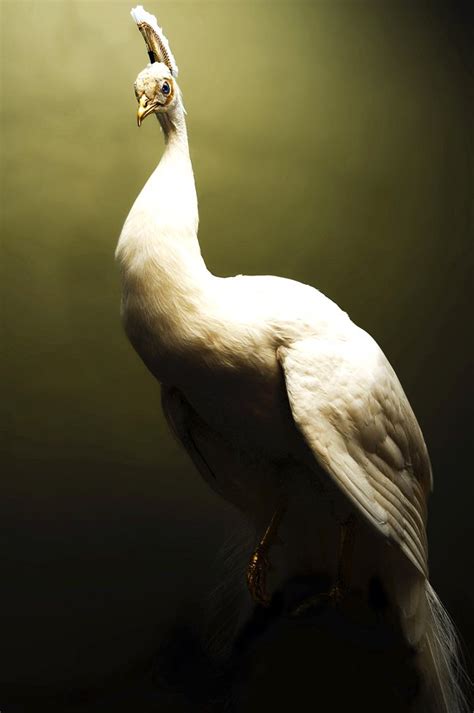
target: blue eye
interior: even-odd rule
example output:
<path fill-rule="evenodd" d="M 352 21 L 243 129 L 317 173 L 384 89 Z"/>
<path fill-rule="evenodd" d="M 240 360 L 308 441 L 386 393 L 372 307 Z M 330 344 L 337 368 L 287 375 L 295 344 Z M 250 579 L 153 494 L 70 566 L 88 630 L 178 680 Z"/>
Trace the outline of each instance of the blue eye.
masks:
<path fill-rule="evenodd" d="M 163 83 L 161 91 L 164 96 L 168 96 L 170 94 L 171 88 L 168 82 L 163 82 Z"/>

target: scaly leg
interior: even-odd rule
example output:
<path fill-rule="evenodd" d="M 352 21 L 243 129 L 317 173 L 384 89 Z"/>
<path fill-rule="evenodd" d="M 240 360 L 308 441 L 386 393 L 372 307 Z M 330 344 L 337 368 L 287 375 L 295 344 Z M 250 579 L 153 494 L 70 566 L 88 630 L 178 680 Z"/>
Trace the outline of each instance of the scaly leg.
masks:
<path fill-rule="evenodd" d="M 247 582 L 248 588 L 253 599 L 257 604 L 264 606 L 269 606 L 270 599 L 266 591 L 266 585 L 267 573 L 271 566 L 268 555 L 269 550 L 276 538 L 279 526 L 286 510 L 286 504 L 280 504 L 274 513 L 268 526 L 263 536 L 254 551 L 250 560 L 247 570 Z"/>
<path fill-rule="evenodd" d="M 336 606 L 340 603 L 349 589 L 350 585 L 352 564 L 352 559 L 354 544 L 355 517 L 351 515 L 340 525 L 339 540 L 337 571 L 336 581 L 331 588 L 328 595 Z"/>
<path fill-rule="evenodd" d="M 310 610 L 319 609 L 323 603 L 329 599 L 330 603 L 336 606 L 340 604 L 349 590 L 351 577 L 352 559 L 354 544 L 354 535 L 356 520 L 354 516 L 350 515 L 346 521 L 340 524 L 338 549 L 337 570 L 336 579 L 329 592 L 321 593 L 310 597 L 301 602 L 292 612 L 292 616 L 296 617 L 307 614 Z"/>

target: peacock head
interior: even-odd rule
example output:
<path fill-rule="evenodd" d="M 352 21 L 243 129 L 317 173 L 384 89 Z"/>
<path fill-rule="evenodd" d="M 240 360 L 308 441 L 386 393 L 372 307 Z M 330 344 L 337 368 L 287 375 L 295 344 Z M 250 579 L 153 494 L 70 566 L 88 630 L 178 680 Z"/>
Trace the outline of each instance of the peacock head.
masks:
<path fill-rule="evenodd" d="M 179 100 L 179 90 L 170 70 L 167 65 L 161 62 L 154 62 L 139 73 L 134 85 L 136 97 L 138 102 L 137 117 L 138 126 L 140 126 L 143 120 L 152 113 L 160 114 L 171 112 Z"/>
<path fill-rule="evenodd" d="M 139 74 L 135 82 L 135 93 L 139 104 L 137 112 L 138 127 L 149 114 L 156 113 L 163 127 L 172 119 L 173 111 L 180 103 L 180 92 L 175 80 L 178 74 L 178 68 L 167 39 L 159 26 L 155 17 L 149 13 L 141 6 L 137 6 L 130 12 L 140 32 L 144 38 L 150 60 L 150 64 Z"/>

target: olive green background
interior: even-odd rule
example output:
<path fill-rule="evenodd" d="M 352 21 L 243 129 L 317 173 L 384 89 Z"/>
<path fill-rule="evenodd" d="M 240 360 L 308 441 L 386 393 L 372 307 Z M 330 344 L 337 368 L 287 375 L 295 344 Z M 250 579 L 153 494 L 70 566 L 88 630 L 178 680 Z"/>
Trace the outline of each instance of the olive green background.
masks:
<path fill-rule="evenodd" d="M 146 63 L 144 43 L 129 15 L 130 3 L 110 1 L 0 2 L 2 29 L 2 276 L 4 452 L 0 519 L 1 575 L 1 679 L 9 692 L 80 685 L 126 668 L 156 645 L 166 625 L 187 602 L 202 599 L 213 583 L 213 559 L 238 520 L 232 509 L 209 491 L 168 434 L 159 408 L 159 389 L 123 337 L 119 317 L 119 281 L 113 255 L 121 226 L 133 201 L 162 153 L 162 138 L 156 121 L 149 119 L 137 130 L 132 82 Z M 397 371 L 422 426 L 434 465 L 435 489 L 430 508 L 431 578 L 467 641 L 472 640 L 472 523 L 473 493 L 470 406 L 472 239 L 472 41 L 462 4 L 394 1 L 246 2 L 175 0 L 147 3 L 163 25 L 179 65 L 200 205 L 202 251 L 211 270 L 220 275 L 275 273 L 313 284 L 332 298 L 377 339 Z"/>

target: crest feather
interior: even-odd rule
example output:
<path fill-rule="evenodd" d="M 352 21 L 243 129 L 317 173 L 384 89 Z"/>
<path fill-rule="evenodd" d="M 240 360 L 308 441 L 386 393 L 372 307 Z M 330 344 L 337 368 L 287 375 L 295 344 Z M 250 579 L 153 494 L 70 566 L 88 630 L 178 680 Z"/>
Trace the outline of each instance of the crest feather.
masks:
<path fill-rule="evenodd" d="M 172 75 L 177 78 L 178 72 L 178 68 L 167 39 L 158 24 L 155 16 L 149 13 L 140 5 L 131 10 L 131 14 L 139 29 L 145 41 L 151 61 L 161 62 L 167 65 Z"/>

